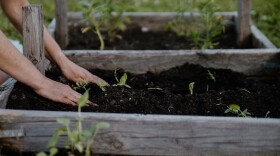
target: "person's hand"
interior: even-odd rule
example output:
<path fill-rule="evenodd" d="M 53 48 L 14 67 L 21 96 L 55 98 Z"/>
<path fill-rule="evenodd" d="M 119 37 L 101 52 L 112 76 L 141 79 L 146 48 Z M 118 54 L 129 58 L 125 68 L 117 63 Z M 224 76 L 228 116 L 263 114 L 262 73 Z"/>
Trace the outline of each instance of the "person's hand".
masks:
<path fill-rule="evenodd" d="M 109 85 L 107 82 L 97 76 L 90 73 L 90 72 L 83 68 L 77 65 L 68 59 L 64 61 L 63 66 L 61 66 L 61 69 L 65 77 L 70 80 L 76 82 L 81 82 L 85 80 L 89 80 L 87 81 L 94 83 L 98 85 L 106 86 Z"/>
<path fill-rule="evenodd" d="M 71 87 L 55 81 L 45 78 L 41 84 L 39 88 L 33 90 L 36 92 L 36 93 L 44 97 L 53 101 L 62 103 L 69 104 L 74 106 L 78 105 L 75 103 L 80 99 L 81 95 L 72 89 Z"/>

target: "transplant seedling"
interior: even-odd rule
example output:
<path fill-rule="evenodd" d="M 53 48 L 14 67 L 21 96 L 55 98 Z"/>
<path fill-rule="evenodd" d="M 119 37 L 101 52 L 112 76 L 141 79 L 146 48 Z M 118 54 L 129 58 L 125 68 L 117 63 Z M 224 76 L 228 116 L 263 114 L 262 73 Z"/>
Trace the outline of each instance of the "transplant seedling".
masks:
<path fill-rule="evenodd" d="M 115 68 L 114 72 L 114 76 L 117 83 L 112 85 L 113 86 L 124 86 L 128 88 L 130 88 L 132 87 L 126 84 L 128 77 L 126 73 L 124 73 L 122 77 L 119 79 L 118 80 L 117 74 L 117 70 L 116 63 L 113 62 Z"/>
<path fill-rule="evenodd" d="M 89 0 L 85 0 L 80 3 L 83 11 L 84 20 L 85 20 L 87 26 L 82 30 L 82 33 L 85 33 L 90 30 L 97 34 L 98 37 L 100 42 L 100 50 L 104 50 L 105 46 L 104 39 L 101 33 L 101 29 L 107 30 L 108 31 L 108 35 L 111 41 L 112 41 L 117 37 L 121 38 L 116 34 L 118 30 L 124 31 L 126 29 L 126 25 L 123 23 L 125 22 L 129 23 L 131 21 L 127 18 L 122 18 L 123 13 L 122 8 L 123 4 L 126 4 L 121 0 L 116 1 L 114 0 L 94 0 L 96 1 Z"/>
<path fill-rule="evenodd" d="M 240 106 L 236 104 L 230 104 L 228 107 L 227 111 L 226 109 L 224 113 L 231 113 L 235 114 L 240 117 L 252 117 L 250 115 L 252 114 L 250 113 L 249 113 L 247 109 L 246 109 L 243 111 L 241 111 Z"/>
<path fill-rule="evenodd" d="M 208 74 L 208 78 L 214 81 L 215 83 L 216 81 L 216 79 L 213 73 L 209 70 L 207 70 Z"/>
<path fill-rule="evenodd" d="M 82 123 L 83 119 L 81 113 L 81 108 L 85 106 L 86 106 L 89 96 L 88 89 L 77 102 L 78 108 L 78 114 L 76 120 L 77 120 L 75 125 L 76 125 L 72 130 L 70 126 L 71 123 L 70 119 L 65 118 L 61 118 L 57 119 L 58 123 L 64 126 L 56 131 L 53 135 L 51 139 L 48 144 L 49 152 L 49 154 L 42 152 L 38 153 L 37 156 L 53 156 L 57 154 L 58 150 L 56 146 L 61 135 L 67 135 L 68 139 L 65 148 L 69 150 L 73 156 L 74 151 L 78 151 L 80 153 L 84 153 L 85 155 L 86 156 L 90 156 L 90 148 L 93 143 L 93 140 L 96 135 L 100 129 L 104 129 L 109 127 L 109 124 L 104 122 L 100 122 L 96 124 L 91 126 L 88 130 L 83 130 Z"/>
<path fill-rule="evenodd" d="M 117 81 L 117 84 L 113 84 L 112 86 L 124 86 L 128 88 L 130 88 L 132 87 L 126 84 L 127 78 L 128 78 L 126 73 L 124 73 L 122 77 L 121 76 L 120 81 L 117 77 L 116 75 L 115 77 Z"/>
<path fill-rule="evenodd" d="M 214 42 L 214 38 L 224 32 L 225 26 L 225 21 L 219 16 L 214 15 L 214 13 L 220 10 L 211 0 L 203 0 L 205 1 L 199 3 L 198 5 L 198 9 L 201 16 L 201 20 L 202 24 L 201 26 L 201 30 L 196 30 L 191 33 L 191 36 L 194 42 L 194 45 L 203 49 L 213 48 L 213 46 L 217 46 L 219 44 L 218 42 Z"/>
<path fill-rule="evenodd" d="M 89 84 L 89 80 L 87 79 L 86 79 L 81 82 L 76 82 L 76 86 L 73 86 L 73 89 L 76 90 L 84 89 L 86 91 L 87 90 L 86 86 Z"/>
<path fill-rule="evenodd" d="M 191 82 L 190 84 L 189 82 L 189 90 L 191 95 L 193 95 L 194 86 L 195 82 Z"/>
<path fill-rule="evenodd" d="M 100 89 L 104 92 L 106 91 L 105 84 L 101 83 L 103 82 L 98 82 L 97 84 Z"/>

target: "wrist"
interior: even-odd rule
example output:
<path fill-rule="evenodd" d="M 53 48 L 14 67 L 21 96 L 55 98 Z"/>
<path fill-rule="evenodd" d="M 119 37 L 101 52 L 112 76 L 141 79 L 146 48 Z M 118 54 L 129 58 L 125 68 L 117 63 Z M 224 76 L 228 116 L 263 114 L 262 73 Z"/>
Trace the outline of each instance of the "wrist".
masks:
<path fill-rule="evenodd" d="M 44 86 L 48 85 L 49 79 L 46 77 L 42 75 L 42 76 L 38 78 L 39 79 L 32 81 L 34 82 L 30 87 L 34 89 L 35 90 L 39 90 L 43 88 L 44 88 Z"/>
<path fill-rule="evenodd" d="M 56 64 L 61 68 L 59 69 L 63 69 L 66 65 L 67 67 L 68 58 L 61 52 L 57 54 L 53 59 Z"/>

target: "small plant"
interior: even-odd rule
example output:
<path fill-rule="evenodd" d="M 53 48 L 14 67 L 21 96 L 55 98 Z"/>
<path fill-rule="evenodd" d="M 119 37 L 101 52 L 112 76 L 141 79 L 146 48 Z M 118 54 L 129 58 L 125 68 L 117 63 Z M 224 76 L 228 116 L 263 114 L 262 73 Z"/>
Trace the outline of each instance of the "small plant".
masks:
<path fill-rule="evenodd" d="M 174 32 L 179 36 L 184 36 L 188 39 L 190 37 L 193 43 L 194 48 L 206 49 L 211 48 L 212 48 L 220 43 L 214 41 L 214 39 L 223 32 L 224 32 L 225 26 L 225 21 L 219 16 L 214 15 L 215 12 L 219 11 L 219 8 L 211 1 L 213 0 L 202 0 L 204 1 L 198 3 L 198 10 L 201 16 L 200 15 L 201 18 L 197 20 L 193 18 L 192 13 L 189 19 L 186 19 L 184 15 L 185 11 L 188 10 L 188 6 L 191 6 L 193 2 L 191 2 L 191 5 L 188 2 L 188 5 L 184 5 L 180 3 L 180 0 L 178 0 L 177 18 L 174 20 L 170 22 L 165 26 L 167 30 L 170 30 Z"/>
<path fill-rule="evenodd" d="M 193 95 L 194 86 L 195 82 L 191 82 L 190 84 L 189 82 L 189 90 L 191 95 Z"/>
<path fill-rule="evenodd" d="M 214 13 L 220 10 L 219 9 L 212 1 L 213 0 L 204 0 L 203 2 L 199 2 L 198 7 L 199 12 L 201 16 L 201 24 L 199 28 L 200 29 L 194 30 L 191 32 L 191 37 L 193 41 L 195 46 L 204 49 L 212 48 L 220 43 L 214 42 L 214 38 L 224 32 L 225 27 L 225 23 L 224 20 L 222 20 L 221 16 L 215 16 Z"/>
<path fill-rule="evenodd" d="M 67 135 L 68 139 L 65 148 L 69 150 L 70 150 L 71 154 L 69 155 L 73 155 L 76 150 L 80 153 L 84 153 L 85 155 L 86 156 L 90 156 L 90 148 L 93 143 L 93 140 L 96 135 L 100 129 L 108 128 L 109 124 L 104 122 L 100 122 L 96 124 L 91 126 L 88 130 L 83 130 L 82 123 L 83 119 L 81 115 L 81 108 L 85 106 L 87 104 L 89 96 L 88 89 L 77 102 L 78 108 L 78 113 L 76 125 L 72 131 L 70 127 L 71 122 L 69 119 L 65 118 L 61 118 L 57 119 L 58 123 L 64 126 L 64 127 L 57 130 L 53 135 L 51 139 L 48 144 L 49 152 L 49 154 L 42 152 L 38 153 L 37 156 L 55 156 L 58 152 L 58 150 L 56 146 L 58 142 L 59 137 L 62 135 Z"/>
<path fill-rule="evenodd" d="M 106 90 L 105 86 L 107 86 L 101 82 L 98 82 L 97 84 L 102 91 L 105 92 Z"/>
<path fill-rule="evenodd" d="M 89 80 L 87 79 L 86 79 L 81 82 L 76 82 L 76 86 L 73 86 L 73 89 L 76 90 L 84 89 L 86 91 L 87 90 L 86 86 L 89 84 Z"/>
<path fill-rule="evenodd" d="M 227 111 L 226 109 L 224 113 L 231 113 L 235 114 L 240 117 L 252 117 L 250 115 L 252 114 L 250 113 L 249 113 L 247 109 L 246 109 L 243 111 L 241 111 L 240 106 L 236 104 L 230 104 L 228 107 Z"/>
<path fill-rule="evenodd" d="M 104 50 L 105 46 L 104 39 L 102 35 L 101 30 L 106 30 L 108 31 L 108 35 L 111 41 L 112 41 L 117 37 L 121 37 L 117 35 L 117 31 L 120 30 L 122 31 L 126 29 L 126 25 L 123 23 L 125 22 L 129 23 L 130 22 L 129 18 L 122 18 L 123 12 L 121 7 L 125 4 L 124 0 L 117 0 L 119 1 L 113 0 L 83 0 L 82 2 L 81 0 L 81 5 L 83 12 L 84 19 L 86 23 L 87 26 L 82 30 L 82 34 L 90 30 L 97 34 L 98 37 L 100 42 L 100 50 Z"/>
<path fill-rule="evenodd" d="M 177 12 L 176 19 L 169 22 L 165 25 L 165 29 L 168 30 L 169 30 L 175 33 L 179 36 L 184 36 L 188 37 L 190 34 L 190 30 L 192 30 L 194 26 L 193 24 L 189 24 L 193 22 L 192 15 L 190 19 L 186 19 L 184 14 L 186 10 L 191 9 L 193 6 L 191 2 L 191 6 L 189 2 L 184 2 L 187 4 L 182 4 L 182 0 L 176 0 L 177 8 Z"/>
<path fill-rule="evenodd" d="M 115 66 L 114 75 L 115 79 L 117 83 L 112 85 L 113 86 L 124 86 L 128 88 L 130 88 L 132 87 L 126 84 L 128 77 L 126 73 L 124 73 L 122 77 L 119 79 L 118 80 L 117 74 L 117 70 L 116 63 L 113 62 L 114 66 Z"/>
<path fill-rule="evenodd" d="M 216 81 L 216 79 L 213 73 L 209 70 L 207 70 L 208 74 L 208 78 L 214 81 L 215 83 Z"/>
<path fill-rule="evenodd" d="M 265 118 L 269 118 L 268 114 L 269 116 L 270 112 L 270 110 L 269 112 L 268 110 L 265 116 Z"/>

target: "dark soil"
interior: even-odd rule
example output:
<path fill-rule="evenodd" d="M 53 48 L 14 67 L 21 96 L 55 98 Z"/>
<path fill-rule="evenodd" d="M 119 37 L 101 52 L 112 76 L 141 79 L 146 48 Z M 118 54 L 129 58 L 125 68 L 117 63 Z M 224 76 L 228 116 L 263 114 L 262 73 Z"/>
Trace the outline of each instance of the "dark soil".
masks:
<path fill-rule="evenodd" d="M 225 114 L 224 112 L 230 104 L 236 104 L 240 105 L 242 111 L 246 109 L 252 114 L 252 117 L 265 117 L 269 110 L 268 117 L 275 118 L 280 118 L 280 84 L 277 78 L 267 82 L 252 80 L 241 74 L 227 70 L 206 69 L 200 66 L 187 64 L 162 72 L 158 74 L 148 73 L 140 75 L 135 75 L 128 73 L 128 84 L 132 87 L 131 89 L 124 87 L 107 87 L 105 92 L 102 92 L 98 86 L 94 85 L 87 86 L 87 88 L 91 88 L 90 93 L 90 100 L 99 106 L 89 106 L 82 109 L 86 112 L 100 112 L 123 113 L 158 114 L 189 115 L 216 116 L 237 116 L 231 113 Z M 7 108 L 11 109 L 32 110 L 72 111 L 77 111 L 77 107 L 67 105 L 58 103 L 52 102 L 36 95 L 31 89 L 20 83 L 17 83 L 10 97 Z M 91 72 L 103 78 L 111 84 L 115 84 L 115 79 L 112 71 L 92 70 Z M 46 73 L 49 77 L 58 81 L 65 81 L 59 72 Z M 188 86 L 190 82 L 195 82 L 194 89 L 194 95 L 190 95 L 189 87 Z M 209 77 L 208 70 L 215 76 L 215 81 Z M 119 70 L 118 77 L 122 75 L 123 71 Z M 82 89 L 80 92 L 84 92 Z"/>
<path fill-rule="evenodd" d="M 105 49 L 108 50 L 172 50 L 189 49 L 193 49 L 193 45 L 190 38 L 188 38 L 181 36 L 177 36 L 174 32 L 168 31 L 155 31 L 143 32 L 139 26 L 135 24 L 130 24 L 126 31 L 120 32 L 118 34 L 122 38 L 117 38 L 113 41 L 110 40 L 106 32 L 103 32 L 105 43 Z M 100 43 L 96 34 L 91 31 L 84 33 L 81 32 L 82 27 L 70 27 L 69 32 L 69 38 L 70 43 L 66 49 L 72 50 L 78 49 L 82 50 L 89 49 L 100 49 Z M 239 48 L 237 44 L 236 45 L 237 35 L 235 31 L 234 25 L 227 25 L 225 32 L 216 38 L 215 41 L 221 43 L 213 48 L 215 49 L 235 49 Z M 251 46 L 246 48 L 252 48 Z"/>

